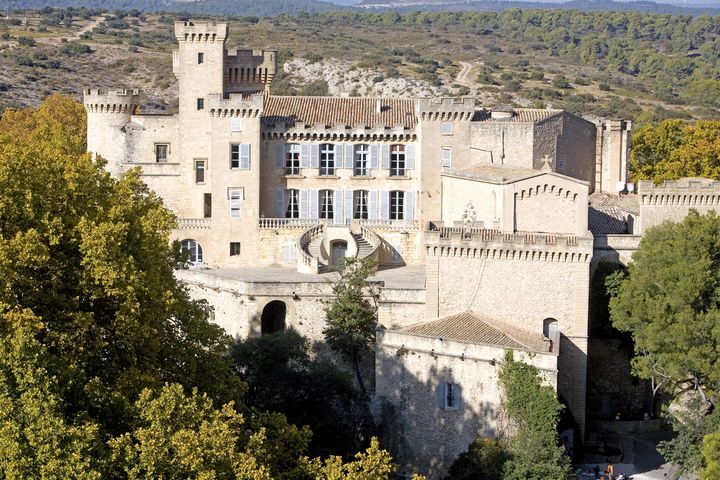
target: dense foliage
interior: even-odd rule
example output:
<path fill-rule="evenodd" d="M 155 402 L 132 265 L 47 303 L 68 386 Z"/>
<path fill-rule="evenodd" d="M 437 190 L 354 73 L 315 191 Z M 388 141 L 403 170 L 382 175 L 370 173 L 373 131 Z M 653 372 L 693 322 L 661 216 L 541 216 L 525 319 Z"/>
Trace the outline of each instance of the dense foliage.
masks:
<path fill-rule="evenodd" d="M 327 344 L 353 367 L 358 384 L 363 394 L 367 394 L 361 372 L 361 363 L 372 354 L 375 343 L 375 329 L 377 322 L 377 293 L 373 290 L 368 282 L 368 278 L 372 273 L 374 264 L 368 260 L 346 259 L 339 270 L 340 279 L 332 286 L 334 297 L 326 309 L 326 327 L 323 331 Z"/>
<path fill-rule="evenodd" d="M 0 409 L 0 478 L 77 479 L 221 478 L 284 479 L 337 478 L 333 472 L 351 470 L 360 478 L 386 478 L 395 470 L 389 455 L 376 444 L 346 465 L 338 458 L 309 460 L 305 455 L 311 436 L 310 429 L 291 426 L 283 415 L 252 408 L 241 401 L 247 387 L 234 372 L 228 350 L 232 340 L 207 320 L 207 305 L 191 300 L 172 274 L 179 261 L 177 248 L 168 242 L 173 216 L 140 180 L 136 170 L 115 181 L 104 170 L 102 158 L 95 162 L 85 151 L 85 115 L 83 107 L 67 96 L 49 97 L 39 110 L 6 111 L 0 120 Z"/>
<path fill-rule="evenodd" d="M 524 479 L 529 480 L 543 480 L 547 479 L 570 480 L 573 476 L 569 458 L 558 444 L 557 424 L 563 407 L 557 398 L 555 390 L 550 386 L 542 384 L 542 380 L 536 367 L 514 360 L 511 352 L 508 352 L 499 370 L 499 378 L 504 394 L 503 409 L 515 433 L 508 442 L 510 457 L 504 467 L 504 480 Z"/>
<path fill-rule="evenodd" d="M 679 436 L 661 446 L 661 452 L 680 467 L 681 471 L 696 472 L 703 465 L 700 446 L 703 436 L 718 428 L 718 414 L 713 413 L 720 380 L 719 356 L 720 330 L 720 219 L 714 211 L 702 216 L 693 210 L 680 224 L 667 222 L 647 231 L 640 243 L 626 274 L 621 272 L 609 278 L 609 287 L 613 296 L 610 303 L 611 318 L 615 327 L 632 335 L 635 351 L 632 367 L 638 376 L 652 380 L 655 387 L 663 389 L 675 399 L 670 413 Z"/>
<path fill-rule="evenodd" d="M 720 179 L 720 120 L 700 121 L 691 124 L 677 120 L 667 120 L 655 125 L 646 125 L 633 132 L 630 166 L 633 180 L 650 179 L 656 183 L 684 177 L 700 177 Z"/>
<path fill-rule="evenodd" d="M 479 437 L 470 444 L 467 451 L 460 454 L 450 467 L 445 480 L 498 480 L 503 478 L 503 470 L 510 455 L 505 444 L 495 440 Z"/>

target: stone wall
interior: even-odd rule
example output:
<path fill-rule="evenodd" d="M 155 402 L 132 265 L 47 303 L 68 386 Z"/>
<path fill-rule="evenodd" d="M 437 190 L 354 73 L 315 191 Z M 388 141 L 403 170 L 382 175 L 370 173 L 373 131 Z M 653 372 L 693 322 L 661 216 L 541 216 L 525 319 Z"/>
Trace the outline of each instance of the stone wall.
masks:
<path fill-rule="evenodd" d="M 563 112 L 561 116 L 563 124 L 560 134 L 557 138 L 554 171 L 581 180 L 588 182 L 590 194 L 594 191 L 595 173 L 596 139 L 597 129 L 594 124 L 576 116 Z"/>
<path fill-rule="evenodd" d="M 585 235 L 588 227 L 588 187 L 587 183 L 553 174 L 540 176 L 518 181 L 513 184 L 514 196 L 514 210 L 513 215 L 515 220 L 514 231 L 530 232 L 561 233 L 579 235 Z"/>
<path fill-rule="evenodd" d="M 505 354 L 505 348 L 462 343 L 445 339 L 430 338 L 398 332 L 379 330 L 377 336 L 376 375 L 376 394 L 387 403 L 383 420 L 387 436 L 385 440 L 404 474 L 418 472 L 427 475 L 430 480 L 442 478 L 452 462 L 478 436 L 498 437 L 505 429 L 501 412 L 501 394 L 498 378 L 499 365 Z M 551 354 L 535 353 L 531 355 L 515 351 L 514 358 L 537 366 L 550 385 L 556 386 L 557 357 Z M 457 410 L 441 408 L 442 388 L 445 381 L 460 386 L 460 404 Z"/>
<path fill-rule="evenodd" d="M 665 221 L 680 222 L 685 218 L 690 210 L 694 209 L 703 214 L 712 210 L 720 212 L 720 183 L 712 180 L 699 178 L 686 178 L 675 181 L 666 181 L 660 186 L 656 186 L 650 181 L 640 181 L 638 185 L 638 194 L 640 198 L 640 235 L 644 234 L 649 229 Z"/>

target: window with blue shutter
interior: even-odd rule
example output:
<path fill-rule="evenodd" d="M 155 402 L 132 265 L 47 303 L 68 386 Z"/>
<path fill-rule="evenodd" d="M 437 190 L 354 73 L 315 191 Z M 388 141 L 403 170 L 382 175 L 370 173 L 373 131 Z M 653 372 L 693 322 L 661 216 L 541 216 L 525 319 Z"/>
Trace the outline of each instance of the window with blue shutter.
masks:
<path fill-rule="evenodd" d="M 390 145 L 386 144 L 382 144 L 381 147 L 381 155 L 382 159 L 381 168 L 386 170 L 390 168 Z"/>
<path fill-rule="evenodd" d="M 240 144 L 240 170 L 250 170 L 250 144 Z"/>
<path fill-rule="evenodd" d="M 406 146 L 406 169 L 414 169 L 415 153 L 415 145 L 413 144 L 409 144 L 407 145 Z"/>
<path fill-rule="evenodd" d="M 348 169 L 352 169 L 354 165 L 354 145 L 351 143 L 345 143 L 344 146 L 345 153 L 344 154 L 344 168 Z"/>
<path fill-rule="evenodd" d="M 307 219 L 308 217 L 308 197 L 309 193 L 308 190 L 300 190 L 300 200 L 299 204 L 300 212 L 300 218 Z M 316 210 L 315 215 L 310 218 L 317 218 L 317 203 L 315 203 Z M 315 193 L 315 202 L 317 202 L 317 193 Z"/>
<path fill-rule="evenodd" d="M 353 218 L 353 190 L 345 190 L 344 217 L 344 223 L 349 224 Z"/>
<path fill-rule="evenodd" d="M 390 219 L 390 191 L 380 191 L 380 211 L 381 209 L 380 219 L 386 221 Z"/>
<path fill-rule="evenodd" d="M 377 169 L 378 167 L 378 157 L 379 145 L 377 144 L 371 144 L 370 147 L 370 168 L 373 169 Z"/>
<path fill-rule="evenodd" d="M 379 192 L 374 190 L 369 192 L 369 206 L 368 204 L 369 212 L 369 220 L 378 220 L 378 200 Z"/>
<path fill-rule="evenodd" d="M 334 193 L 334 209 L 333 224 L 340 224 L 344 223 L 343 220 L 343 190 L 336 190 Z"/>
<path fill-rule="evenodd" d="M 305 143 L 301 145 L 301 154 L 300 158 L 301 168 L 310 168 L 310 145 L 306 143 Z"/>
<path fill-rule="evenodd" d="M 319 163 L 320 145 L 316 143 L 310 144 L 310 168 L 319 169 Z"/>

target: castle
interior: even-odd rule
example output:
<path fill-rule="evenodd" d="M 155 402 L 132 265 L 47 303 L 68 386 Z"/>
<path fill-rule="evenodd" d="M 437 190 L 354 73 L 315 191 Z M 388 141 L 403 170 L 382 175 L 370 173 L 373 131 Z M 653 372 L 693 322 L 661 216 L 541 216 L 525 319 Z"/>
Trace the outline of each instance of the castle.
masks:
<path fill-rule="evenodd" d="M 395 412 L 384 417 L 394 434 L 386 440 L 405 472 L 415 470 L 437 479 L 476 436 L 499 434 L 497 365 L 507 349 L 538 368 L 567 404 L 579 436 L 585 431 L 588 336 L 588 293 L 592 267 L 600 260 L 628 262 L 644 228 L 663 219 L 670 204 L 686 210 L 687 204 L 710 209 L 720 201 L 720 188 L 713 183 L 687 181 L 660 187 L 641 183 L 638 194 L 618 196 L 626 188 L 630 122 L 610 121 L 597 125 L 561 110 L 478 106 L 472 98 L 417 98 L 289 97 L 269 95 L 269 87 L 277 70 L 275 51 L 228 51 L 226 23 L 176 22 L 175 32 L 179 47 L 173 54 L 173 69 L 179 81 L 179 112 L 174 115 L 139 115 L 139 92 L 128 88 L 112 92 L 85 89 L 84 102 L 88 117 L 88 150 L 104 157 L 113 176 L 139 166 L 144 180 L 178 216 L 174 236 L 194 267 L 176 273 L 193 295 L 213 305 L 213 320 L 236 337 L 258 335 L 292 327 L 312 339 L 321 339 L 332 272 L 343 257 L 373 258 L 379 266 L 373 280 L 380 293 L 373 397 Z M 681 195 L 701 188 L 706 194 Z"/>

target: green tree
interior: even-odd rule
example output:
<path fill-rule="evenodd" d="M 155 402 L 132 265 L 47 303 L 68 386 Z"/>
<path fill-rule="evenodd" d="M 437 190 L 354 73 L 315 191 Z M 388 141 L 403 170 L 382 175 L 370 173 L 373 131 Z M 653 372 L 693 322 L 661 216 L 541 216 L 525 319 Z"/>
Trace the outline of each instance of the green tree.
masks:
<path fill-rule="evenodd" d="M 324 460 L 317 459 L 307 460 L 306 465 L 307 470 L 315 480 L 389 480 L 395 472 L 397 468 L 388 452 L 380 448 L 378 439 L 373 437 L 367 450 L 356 454 L 354 460 L 344 463 L 341 457 L 337 456 L 330 457 Z M 421 480 L 421 477 L 415 476 L 414 480 Z"/>
<path fill-rule="evenodd" d="M 373 263 L 367 260 L 347 259 L 339 269 L 340 279 L 333 285 L 332 290 L 335 297 L 326 310 L 327 327 L 323 331 L 326 340 L 331 349 L 337 352 L 353 367 L 358 384 L 363 394 L 367 394 L 360 368 L 362 360 L 373 352 L 375 341 L 375 329 L 377 322 L 377 293 L 373 290 L 368 281 L 373 269 Z"/>
<path fill-rule="evenodd" d="M 705 436 L 703 442 L 702 452 L 706 465 L 700 476 L 702 480 L 712 480 L 720 478 L 720 430 L 718 430 Z"/>
<path fill-rule="evenodd" d="M 477 438 L 469 446 L 467 451 L 460 454 L 450 467 L 444 480 L 497 480 L 502 478 L 505 464 L 511 456 L 505 444 L 501 442 L 487 438 Z"/>
<path fill-rule="evenodd" d="M 563 408 L 553 388 L 543 384 L 536 367 L 514 360 L 512 352 L 508 352 L 500 367 L 499 379 L 505 395 L 503 403 L 503 408 L 515 431 L 509 442 L 511 456 L 505 464 L 503 480 L 519 480 L 572 479 L 573 475 L 569 458 L 558 444 L 557 426 L 559 415 Z"/>

